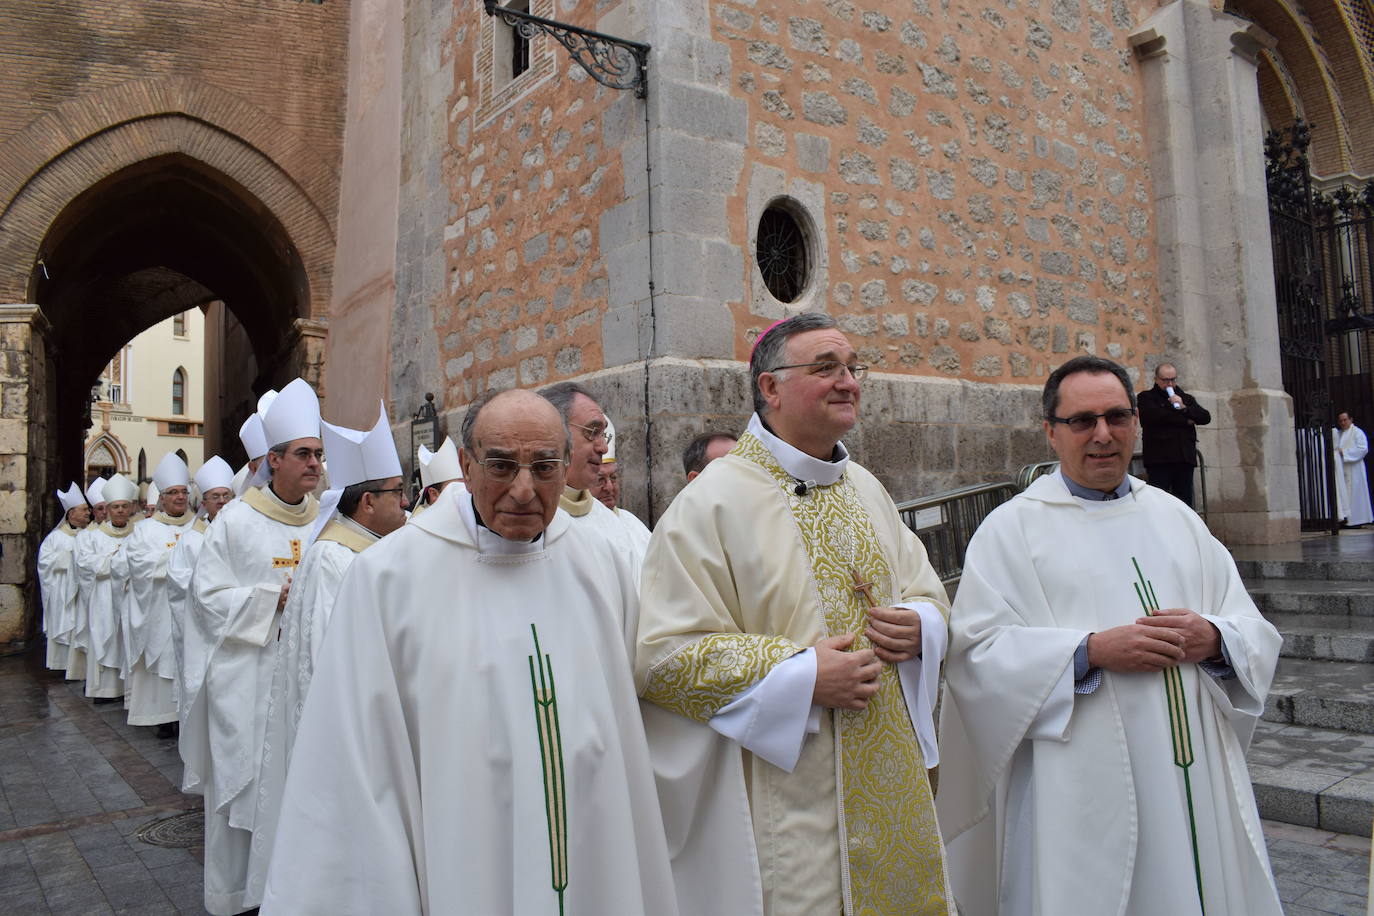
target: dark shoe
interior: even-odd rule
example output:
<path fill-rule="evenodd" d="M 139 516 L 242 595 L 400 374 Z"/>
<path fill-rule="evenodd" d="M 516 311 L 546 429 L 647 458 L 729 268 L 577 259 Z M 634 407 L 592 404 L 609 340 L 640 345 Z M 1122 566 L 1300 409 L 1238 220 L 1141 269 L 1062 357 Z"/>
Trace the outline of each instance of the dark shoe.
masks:
<path fill-rule="evenodd" d="M 160 739 L 170 739 L 178 736 L 179 730 L 179 726 L 177 722 L 161 723 L 157 727 L 156 737 Z"/>

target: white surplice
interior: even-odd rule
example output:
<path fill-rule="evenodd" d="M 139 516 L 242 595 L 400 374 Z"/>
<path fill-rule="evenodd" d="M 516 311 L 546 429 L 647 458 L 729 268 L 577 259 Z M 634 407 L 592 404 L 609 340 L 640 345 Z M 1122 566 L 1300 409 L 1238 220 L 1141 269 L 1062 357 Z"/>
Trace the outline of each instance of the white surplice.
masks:
<path fill-rule="evenodd" d="M 130 707 L 128 722 L 133 725 L 155 725 L 177 721 L 175 690 L 176 666 L 175 651 L 172 645 L 172 623 L 168 589 L 168 568 L 172 550 L 184 533 L 195 529 L 195 515 L 189 510 L 177 519 L 159 512 L 141 522 L 127 539 L 125 553 L 130 576 L 130 588 L 123 619 Z"/>
<path fill-rule="evenodd" d="M 1371 505 L 1370 495 L 1364 460 L 1369 450 L 1367 437 L 1363 430 L 1353 425 L 1345 430 L 1333 430 L 1337 461 L 1336 486 L 1338 501 L 1338 516 L 1353 526 L 1374 522 L 1374 509 Z"/>
<path fill-rule="evenodd" d="M 281 616 L 279 644 L 273 670 L 267 717 L 267 729 L 257 787 L 258 797 L 245 903 L 253 907 L 261 902 L 291 755 L 301 714 L 342 578 L 360 552 L 380 540 L 376 534 L 346 516 L 338 515 L 330 521 L 303 558 Z"/>
<path fill-rule="evenodd" d="M 652 532 L 643 521 L 628 511 L 618 506 L 612 510 L 615 517 L 621 524 L 630 542 L 641 558 L 646 550 Z"/>
<path fill-rule="evenodd" d="M 954 609 L 941 732 L 942 769 L 938 804 L 949 847 L 951 875 L 963 912 L 1006 915 L 1074 913 L 1182 916 L 1200 913 L 1189 814 L 1190 794 L 1207 912 L 1264 916 L 1281 914 L 1244 756 L 1272 678 L 1281 637 L 1257 612 L 1226 550 L 1193 512 L 1168 494 L 1131 477 L 1131 493 L 1115 501 L 1095 502 L 1073 497 L 1059 475 L 1048 475 L 988 517 L 969 545 Z M 1186 771 L 1175 763 L 1164 675 L 1104 673 L 1095 693 L 1074 693 L 1074 651 L 1086 635 L 1144 617 L 1133 559 L 1163 608 L 1188 608 L 1217 626 L 1235 676 L 1219 680 L 1192 663 L 1180 666 L 1194 762 Z"/>
<path fill-rule="evenodd" d="M 222 511 L 205 535 L 192 578 L 184 624 L 184 716 L 179 745 L 184 765 L 184 790 L 198 791 L 206 797 L 205 906 L 215 916 L 242 912 L 256 799 L 255 785 L 266 727 L 266 709 L 278 632 L 278 602 L 281 589 L 299 562 L 319 504 L 310 495 L 294 508 L 283 503 L 265 486 L 245 494 L 232 512 Z"/>
<path fill-rule="evenodd" d="M 42 629 L 47 639 L 46 667 L 53 670 L 65 670 L 70 660 L 70 644 L 76 621 L 74 605 L 77 596 L 73 558 L 78 530 L 69 525 L 65 519 L 44 538 L 40 546 L 37 561 L 37 569 L 42 605 Z"/>
<path fill-rule="evenodd" d="M 132 520 L 122 529 L 117 529 L 108 521 L 87 529 L 78 536 L 74 556 L 82 599 L 85 604 L 87 667 L 85 695 L 92 698 L 124 697 L 125 687 L 122 675 L 125 663 L 122 629 L 123 610 L 128 591 L 128 569 L 123 547 L 136 525 Z"/>
<path fill-rule="evenodd" d="M 431 509 L 359 556 L 345 575 L 297 733 L 262 913 L 275 914 L 562 913 L 673 916 L 673 893 L 663 830 L 621 630 L 635 602 L 632 570 L 624 555 L 599 538 L 573 536 L 569 516 L 559 511 L 545 534 L 532 543 L 507 541 L 475 523 L 470 495 L 449 487 Z"/>

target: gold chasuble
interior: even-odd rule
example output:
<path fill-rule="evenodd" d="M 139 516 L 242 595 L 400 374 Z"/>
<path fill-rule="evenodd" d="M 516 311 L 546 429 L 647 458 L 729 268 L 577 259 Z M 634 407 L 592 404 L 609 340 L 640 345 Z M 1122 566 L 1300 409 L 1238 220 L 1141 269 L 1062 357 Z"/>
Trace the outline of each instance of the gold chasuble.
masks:
<path fill-rule="evenodd" d="M 915 537 L 902 526 L 888 495 L 870 474 L 851 462 L 837 482 L 795 493 L 797 483 L 757 436 L 746 432 L 730 455 L 718 461 L 679 498 L 706 496 L 709 507 L 686 501 L 678 520 L 667 514 L 656 531 L 695 525 L 716 527 L 703 540 L 684 533 L 684 544 L 651 544 L 645 567 L 639 660 L 643 699 L 704 724 L 779 664 L 826 636 L 857 633 L 854 650 L 872 647 L 864 635 L 868 608 L 924 599 L 947 615 L 946 598 Z M 845 914 L 953 914 L 932 791 L 896 665 L 883 665 L 878 690 L 864 710 L 821 710 L 820 733 L 808 736 L 797 766 L 789 773 L 743 750 L 744 775 L 755 834 L 765 913 L 820 912 L 825 897 L 838 898 Z M 681 589 L 677 575 L 686 575 L 701 591 L 690 598 L 703 608 L 697 620 L 682 620 L 686 604 L 670 607 L 668 624 L 656 618 L 658 589 Z M 808 890 L 788 890 L 789 885 L 805 883 Z M 665 820 L 674 805 L 665 797 Z"/>

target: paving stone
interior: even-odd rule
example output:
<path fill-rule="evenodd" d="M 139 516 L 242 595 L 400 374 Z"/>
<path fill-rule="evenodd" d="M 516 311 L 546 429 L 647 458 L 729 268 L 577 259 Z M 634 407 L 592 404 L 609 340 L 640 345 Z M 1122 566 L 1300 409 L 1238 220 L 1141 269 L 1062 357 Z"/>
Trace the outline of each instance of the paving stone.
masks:
<path fill-rule="evenodd" d="M 33 868 L 40 884 L 45 892 L 69 885 L 86 883 L 93 879 L 92 870 L 82 863 L 81 865 L 68 865 L 62 868 L 43 870 L 37 867 Z"/>
<path fill-rule="evenodd" d="M 83 882 L 70 884 L 45 891 L 45 898 L 52 914 L 69 914 L 95 912 L 112 912 L 99 885 L 93 879 Z"/>
<path fill-rule="evenodd" d="M 1318 800 L 1320 811 L 1320 827 L 1340 833 L 1368 836 L 1374 819 L 1374 780 L 1349 777 L 1338 782 L 1321 793 Z"/>

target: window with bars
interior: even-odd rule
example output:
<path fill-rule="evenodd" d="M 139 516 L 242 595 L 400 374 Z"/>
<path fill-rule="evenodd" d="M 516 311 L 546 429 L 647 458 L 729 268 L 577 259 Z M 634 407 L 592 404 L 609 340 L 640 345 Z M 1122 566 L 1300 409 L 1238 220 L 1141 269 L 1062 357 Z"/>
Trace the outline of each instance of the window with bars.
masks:
<path fill-rule="evenodd" d="M 187 328 L 186 313 L 182 312 L 173 317 L 173 334 L 177 337 L 187 337 Z"/>

